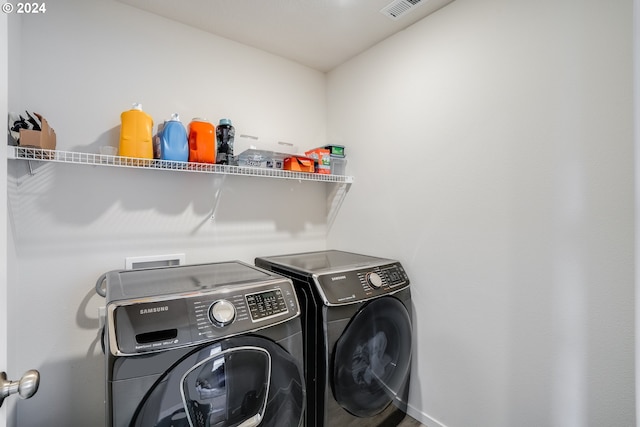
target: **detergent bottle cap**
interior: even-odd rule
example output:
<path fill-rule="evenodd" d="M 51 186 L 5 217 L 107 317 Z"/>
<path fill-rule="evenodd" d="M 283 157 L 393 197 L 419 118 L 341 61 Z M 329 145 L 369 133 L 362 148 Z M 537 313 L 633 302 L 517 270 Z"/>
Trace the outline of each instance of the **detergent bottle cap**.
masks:
<path fill-rule="evenodd" d="M 177 113 L 172 113 L 170 121 L 178 121 L 178 122 L 180 121 L 179 114 Z"/>
<path fill-rule="evenodd" d="M 142 105 L 139 103 L 133 103 L 132 108 L 132 110 L 135 110 L 142 111 Z"/>

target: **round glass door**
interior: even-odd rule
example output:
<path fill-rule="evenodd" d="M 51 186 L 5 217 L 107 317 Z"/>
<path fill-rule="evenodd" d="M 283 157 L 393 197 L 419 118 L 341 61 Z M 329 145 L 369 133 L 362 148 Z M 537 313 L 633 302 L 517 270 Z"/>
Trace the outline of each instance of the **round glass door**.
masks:
<path fill-rule="evenodd" d="M 402 390 L 410 373 L 411 353 L 411 320 L 408 312 L 402 303 L 394 297 L 382 297 L 371 302 L 355 315 L 335 345 L 333 364 L 333 390 L 336 401 L 346 410 L 358 417 L 370 417 L 383 411 Z"/>
<path fill-rule="evenodd" d="M 261 426 L 270 427 L 282 426 L 297 427 L 301 425 L 304 406 L 304 384 L 300 368 L 292 356 L 276 343 L 260 337 L 239 336 L 202 347 L 183 358 L 157 381 L 136 412 L 132 426 L 149 427 L 247 427 Z"/>
<path fill-rule="evenodd" d="M 181 387 L 182 399 L 190 426 L 199 427 L 225 425 L 252 427 L 258 426 L 264 417 L 270 381 L 271 361 L 269 353 L 261 348 L 242 346 L 214 353 L 191 368 L 183 375 Z M 242 375 L 242 378 L 226 378 L 232 375 Z"/>

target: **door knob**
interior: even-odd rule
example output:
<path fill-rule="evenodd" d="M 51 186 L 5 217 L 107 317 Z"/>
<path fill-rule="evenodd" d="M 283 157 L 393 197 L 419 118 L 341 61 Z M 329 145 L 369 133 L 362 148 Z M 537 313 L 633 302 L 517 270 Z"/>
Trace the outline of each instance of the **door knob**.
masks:
<path fill-rule="evenodd" d="M 37 370 L 28 370 L 19 381 L 11 381 L 7 380 L 6 372 L 0 372 L 0 405 L 1 407 L 5 398 L 12 394 L 18 393 L 21 398 L 26 399 L 30 398 L 37 392 L 39 384 L 40 375 Z"/>

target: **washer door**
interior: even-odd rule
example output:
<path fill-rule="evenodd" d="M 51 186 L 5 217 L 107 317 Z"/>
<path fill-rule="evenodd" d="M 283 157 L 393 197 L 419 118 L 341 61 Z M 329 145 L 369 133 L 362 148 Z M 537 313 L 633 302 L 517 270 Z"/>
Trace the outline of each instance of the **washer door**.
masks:
<path fill-rule="evenodd" d="M 240 336 L 201 347 L 179 361 L 165 374 L 158 381 L 140 404 L 131 425 L 135 426 L 182 427 L 224 427 L 285 426 L 297 427 L 301 425 L 304 406 L 304 384 L 300 368 L 292 356 L 276 343 L 260 337 Z"/>
<path fill-rule="evenodd" d="M 359 417 L 371 417 L 381 412 L 396 398 L 406 399 L 403 392 L 410 373 L 411 353 L 411 322 L 409 313 L 402 303 L 394 297 L 381 297 L 367 304 L 352 319 L 336 343 L 333 360 L 333 390 L 335 399 L 341 406 L 352 414 Z"/>

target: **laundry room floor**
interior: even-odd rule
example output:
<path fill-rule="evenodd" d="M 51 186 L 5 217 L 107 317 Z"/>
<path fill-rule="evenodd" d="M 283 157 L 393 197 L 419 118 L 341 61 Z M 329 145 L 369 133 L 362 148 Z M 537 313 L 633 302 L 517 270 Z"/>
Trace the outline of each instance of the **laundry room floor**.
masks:
<path fill-rule="evenodd" d="M 403 420 L 398 426 L 399 427 L 426 427 L 418 421 L 414 419 L 407 415 Z"/>
<path fill-rule="evenodd" d="M 427 427 L 416 420 L 407 415 L 397 427 Z M 367 424 L 366 420 L 362 423 L 358 422 L 357 427 L 371 427 L 375 424 Z M 349 427 L 356 427 L 356 424 L 352 423 L 347 425 Z M 347 427 L 346 425 L 342 425 L 339 427 Z"/>

